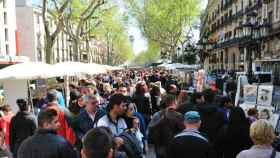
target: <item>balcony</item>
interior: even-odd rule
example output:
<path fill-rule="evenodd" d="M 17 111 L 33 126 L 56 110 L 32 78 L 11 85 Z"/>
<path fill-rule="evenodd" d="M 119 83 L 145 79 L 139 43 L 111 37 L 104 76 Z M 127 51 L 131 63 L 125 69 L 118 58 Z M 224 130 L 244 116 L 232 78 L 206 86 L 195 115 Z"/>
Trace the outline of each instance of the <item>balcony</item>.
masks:
<path fill-rule="evenodd" d="M 233 3 L 234 2 L 236 1 L 234 0 L 227 0 L 223 6 L 222 6 L 221 10 L 223 11 L 229 8 Z"/>
<path fill-rule="evenodd" d="M 252 41 L 256 42 L 254 41 L 262 38 L 255 36 L 252 37 L 243 35 L 242 37 L 233 37 L 229 39 L 226 39 L 217 43 L 212 46 L 213 49 L 218 49 L 231 47 L 237 45 L 237 44 L 240 45 L 240 44 L 245 45 L 252 42 Z"/>
<path fill-rule="evenodd" d="M 212 31 L 209 33 L 213 33 L 215 32 L 219 29 L 223 27 L 225 27 L 235 21 L 239 19 L 244 15 L 243 10 L 238 11 L 236 14 L 235 14 L 231 16 L 227 16 L 229 17 L 227 18 L 221 23 L 218 24 L 214 23 L 216 24 L 212 26 Z"/>
<path fill-rule="evenodd" d="M 239 11 L 232 16 L 232 20 L 237 20 L 244 15 L 243 10 L 241 10 Z"/>
<path fill-rule="evenodd" d="M 270 3 L 274 0 L 263 0 L 263 3 L 266 4 Z"/>
<path fill-rule="evenodd" d="M 245 8 L 245 12 L 244 13 L 246 14 L 252 11 L 260 9 L 262 7 L 262 3 L 261 0 L 256 0 L 258 1 L 254 4 L 250 6 L 248 6 Z"/>

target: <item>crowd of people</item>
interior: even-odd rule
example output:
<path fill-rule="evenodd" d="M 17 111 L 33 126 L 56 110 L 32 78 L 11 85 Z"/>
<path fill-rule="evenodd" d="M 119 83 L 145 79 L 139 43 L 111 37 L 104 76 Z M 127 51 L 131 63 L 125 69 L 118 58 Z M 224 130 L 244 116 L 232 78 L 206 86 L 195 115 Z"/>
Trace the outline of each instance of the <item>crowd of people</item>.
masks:
<path fill-rule="evenodd" d="M 234 100 L 229 96 L 220 96 L 210 89 L 206 89 L 202 92 L 189 93 L 184 87 L 180 87 L 176 77 L 164 70 L 124 70 L 95 76 L 91 79 L 84 79 L 75 84 L 70 84 L 70 99 L 67 107 L 63 94 L 57 89 L 51 86 L 44 97 L 33 100 L 33 107 L 24 99 L 17 99 L 18 112 L 13 114 L 9 105 L 0 107 L 1 114 L 0 123 L 0 158 L 131 158 L 147 158 L 152 157 L 149 153 L 153 150 L 157 158 L 280 158 L 280 153 L 277 152 L 277 137 L 273 127 L 268 120 L 269 113 L 259 116 L 257 109 L 252 108 L 246 114 L 242 108 L 233 106 Z"/>

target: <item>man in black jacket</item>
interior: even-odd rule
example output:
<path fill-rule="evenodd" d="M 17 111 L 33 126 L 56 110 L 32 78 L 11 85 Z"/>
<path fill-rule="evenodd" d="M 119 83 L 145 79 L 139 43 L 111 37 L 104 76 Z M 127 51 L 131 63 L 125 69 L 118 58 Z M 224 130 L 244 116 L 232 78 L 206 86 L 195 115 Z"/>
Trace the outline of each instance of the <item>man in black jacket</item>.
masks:
<path fill-rule="evenodd" d="M 81 142 L 82 138 L 88 131 L 96 126 L 98 120 L 105 115 L 106 115 L 106 111 L 98 108 L 98 105 L 99 101 L 97 97 L 93 95 L 89 95 L 85 97 L 86 107 L 83 109 L 81 111 L 77 117 L 77 118 L 74 125 L 75 127 L 75 132 L 78 138 L 78 147 L 80 150 L 81 146 Z"/>
<path fill-rule="evenodd" d="M 148 143 L 154 145 L 155 152 L 157 158 L 166 158 L 167 154 L 166 153 L 167 146 L 174 136 L 180 132 L 184 129 L 184 121 L 183 116 L 179 113 L 175 111 L 177 109 L 177 105 L 176 96 L 172 95 L 168 95 L 163 98 L 163 103 L 164 109 L 160 110 L 160 111 L 154 114 L 148 126 Z"/>
<path fill-rule="evenodd" d="M 62 137 L 56 134 L 56 130 L 58 129 L 60 125 L 58 119 L 58 114 L 55 110 L 51 109 L 47 109 L 47 110 L 40 112 L 38 118 L 38 122 L 39 128 L 37 132 L 31 137 L 30 137 L 23 142 L 19 148 L 18 153 L 18 158 L 77 158 L 77 154 L 73 148 L 71 144 Z"/>
<path fill-rule="evenodd" d="M 37 127 L 37 122 L 34 115 L 30 112 L 30 107 L 24 99 L 19 99 L 17 100 L 17 104 L 18 106 L 20 111 L 12 118 L 10 126 L 10 149 L 14 156 L 14 158 L 16 158 L 17 154 L 17 151 L 21 143 L 28 137 L 33 135 L 34 134 Z"/>
<path fill-rule="evenodd" d="M 188 111 L 184 116 L 185 123 L 185 127 L 186 129 L 182 132 L 176 135 L 170 143 L 169 142 L 167 153 L 167 157 L 170 158 L 183 158 L 187 157 L 196 158 L 214 158 L 213 151 L 208 139 L 204 136 L 198 130 L 201 124 L 200 116 L 198 112 L 194 111 Z"/>

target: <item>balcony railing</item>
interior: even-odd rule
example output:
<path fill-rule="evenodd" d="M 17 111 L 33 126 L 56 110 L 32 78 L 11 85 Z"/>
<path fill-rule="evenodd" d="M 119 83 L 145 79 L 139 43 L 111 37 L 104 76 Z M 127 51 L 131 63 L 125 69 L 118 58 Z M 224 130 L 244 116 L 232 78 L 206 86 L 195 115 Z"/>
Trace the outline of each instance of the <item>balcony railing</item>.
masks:
<path fill-rule="evenodd" d="M 251 6 L 247 6 L 245 9 L 245 14 L 254 10 L 257 10 L 261 8 L 262 7 L 262 3 L 261 0 L 256 0 L 258 1 Z"/>
<path fill-rule="evenodd" d="M 221 10 L 223 11 L 227 9 L 233 4 L 234 0 L 228 0 L 228 2 L 227 0 L 223 6 L 222 6 Z"/>
<path fill-rule="evenodd" d="M 221 24 L 216 24 L 218 25 L 214 26 L 211 32 L 212 33 L 216 31 L 220 28 L 224 27 L 232 23 L 232 22 L 237 20 L 244 15 L 249 13 L 255 10 L 257 10 L 261 8 L 262 6 L 262 1 L 260 0 L 256 0 L 258 1 L 250 6 L 248 6 L 243 10 L 241 10 L 231 16 L 230 16 L 224 20 Z M 234 1 L 235 0 L 230 0 L 223 6 L 230 6 Z M 222 8 L 225 9 L 227 8 Z M 214 18 L 213 20 L 215 20 Z"/>
<path fill-rule="evenodd" d="M 213 27 L 211 33 L 213 33 L 217 31 L 219 29 L 223 27 L 225 27 L 230 24 L 231 24 L 235 21 L 237 20 L 244 15 L 244 14 L 243 10 L 238 11 L 236 14 L 235 14 L 231 16 L 230 16 L 224 20 L 221 24 L 217 24 L 214 26 Z"/>
<path fill-rule="evenodd" d="M 244 36 L 239 37 L 235 37 L 227 39 L 220 41 L 212 46 L 212 49 L 225 48 L 233 46 L 237 44 L 244 44 L 255 41 L 255 40 L 259 40 L 263 38 L 263 37 L 255 35 L 251 36 L 252 37 L 248 36 L 242 35 Z"/>

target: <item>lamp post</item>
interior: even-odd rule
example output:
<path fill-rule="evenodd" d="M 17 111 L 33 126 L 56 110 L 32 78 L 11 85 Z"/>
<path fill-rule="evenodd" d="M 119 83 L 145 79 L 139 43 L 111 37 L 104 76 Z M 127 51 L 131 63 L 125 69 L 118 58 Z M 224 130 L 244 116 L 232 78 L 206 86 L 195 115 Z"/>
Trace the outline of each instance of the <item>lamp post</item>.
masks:
<path fill-rule="evenodd" d="M 177 47 L 177 62 L 179 62 L 180 58 L 181 55 L 182 57 L 182 53 L 180 53 L 181 49 L 180 47 Z M 183 62 L 183 57 L 182 59 L 182 64 Z"/>

